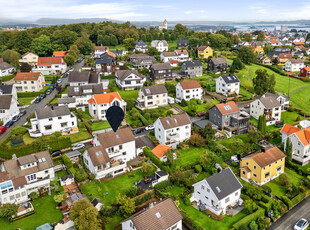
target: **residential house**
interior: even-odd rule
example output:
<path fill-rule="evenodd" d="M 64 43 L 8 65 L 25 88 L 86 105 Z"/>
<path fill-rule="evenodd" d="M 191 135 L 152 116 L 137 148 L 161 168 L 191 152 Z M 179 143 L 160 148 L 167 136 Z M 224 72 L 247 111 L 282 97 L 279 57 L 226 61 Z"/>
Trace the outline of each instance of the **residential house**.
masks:
<path fill-rule="evenodd" d="M 216 73 L 222 72 L 226 72 L 227 67 L 227 63 L 225 59 L 226 58 L 221 57 L 217 57 L 215 58 L 211 58 L 208 62 L 208 70 L 218 72 Z"/>
<path fill-rule="evenodd" d="M 168 199 L 161 201 L 157 203 L 151 203 L 149 207 L 138 212 L 127 219 L 121 222 L 122 226 L 122 230 L 171 230 L 173 229 L 178 230 L 182 230 L 182 221 L 183 217 L 172 199 L 168 197 Z"/>
<path fill-rule="evenodd" d="M 298 72 L 303 68 L 305 67 L 304 63 L 304 59 L 289 59 L 285 64 L 285 68 L 284 66 L 285 71 L 292 72 Z"/>
<path fill-rule="evenodd" d="M 138 72 L 139 71 L 132 69 L 134 70 L 120 70 L 116 72 L 115 77 L 115 81 L 118 87 L 119 87 L 123 90 L 132 90 L 141 88 L 145 82 L 146 81 L 146 77 Z"/>
<path fill-rule="evenodd" d="M 300 58 L 304 58 L 304 53 L 300 51 L 299 52 L 297 51 L 298 52 L 293 52 L 293 57 Z"/>
<path fill-rule="evenodd" d="M 136 106 L 140 109 L 149 109 L 156 108 L 159 106 L 167 106 L 168 104 L 168 92 L 165 86 L 163 85 L 156 85 L 154 86 L 142 87 L 139 91 L 137 100 L 136 101 Z"/>
<path fill-rule="evenodd" d="M 224 214 L 224 216 L 230 207 L 238 206 L 241 201 L 241 190 L 243 186 L 235 175 L 229 167 L 204 179 L 194 184 L 193 183 L 194 191 L 192 195 L 191 201 L 195 201 L 209 210 L 213 213 L 217 215 Z"/>
<path fill-rule="evenodd" d="M 299 163 L 299 164 L 304 165 L 308 164 L 310 161 L 310 128 L 301 129 L 287 124 L 285 124 L 281 130 L 282 143 L 285 149 L 286 147 L 287 137 L 290 141 L 292 145 L 292 159 Z"/>
<path fill-rule="evenodd" d="M 161 52 L 168 51 L 168 42 L 165 40 L 154 40 L 151 42 L 151 46 L 156 48 L 157 50 L 157 51 Z"/>
<path fill-rule="evenodd" d="M 155 63 L 157 64 L 152 64 L 150 67 L 150 76 L 151 80 L 157 84 L 164 83 L 166 79 L 167 80 L 172 80 L 172 68 L 170 64 L 171 63 Z"/>
<path fill-rule="evenodd" d="M 89 84 L 83 84 L 75 86 L 68 86 L 67 89 L 67 96 L 70 98 L 62 98 L 65 99 L 74 99 L 74 102 L 75 106 L 73 107 L 84 105 L 88 105 L 88 100 L 90 100 L 93 95 L 99 94 L 103 94 L 105 92 L 101 83 L 98 84 L 93 84 L 87 85 Z M 72 101 L 68 101 L 71 102 L 72 104 Z"/>
<path fill-rule="evenodd" d="M 60 184 L 62 186 L 68 186 L 75 182 L 75 179 L 73 174 L 69 174 L 64 176 L 63 176 L 59 178 Z"/>
<path fill-rule="evenodd" d="M 272 62 L 270 58 L 266 56 L 262 55 L 259 55 L 257 59 L 260 64 L 267 65 L 272 65 Z"/>
<path fill-rule="evenodd" d="M 47 107 L 35 110 L 35 118 L 30 119 L 31 126 L 28 130 L 31 137 L 39 137 L 43 135 L 49 135 L 56 132 L 78 132 L 77 123 L 77 119 L 75 115 L 69 110 L 68 106 L 45 106 Z"/>
<path fill-rule="evenodd" d="M 37 61 L 32 69 L 33 72 L 40 72 L 44 75 L 58 74 L 62 74 L 66 71 L 67 67 L 67 64 L 65 63 L 63 58 L 59 57 L 39 57 Z"/>
<path fill-rule="evenodd" d="M 277 58 L 276 58 L 278 65 L 283 66 L 285 66 L 287 61 L 292 58 L 292 54 L 290 53 L 279 53 Z"/>
<path fill-rule="evenodd" d="M 77 71 L 73 71 L 71 72 L 70 73 L 68 79 L 69 86 L 75 86 L 86 85 L 90 85 L 99 84 L 100 82 L 100 78 L 99 74 L 88 71 L 80 71 L 82 72 Z"/>
<path fill-rule="evenodd" d="M 126 103 L 121 97 L 118 92 L 113 92 L 109 93 L 99 94 L 92 95 L 91 99 L 88 100 L 89 108 L 89 114 L 94 118 L 101 120 L 107 120 L 106 117 L 106 111 L 112 106 L 119 106 L 126 114 Z"/>
<path fill-rule="evenodd" d="M 225 96 L 229 96 L 232 94 L 234 94 L 239 95 L 240 89 L 240 81 L 236 75 L 235 74 L 231 74 L 229 75 L 223 75 L 217 78 L 216 81 L 216 92 L 224 95 Z"/>
<path fill-rule="evenodd" d="M 31 52 L 28 52 L 22 55 L 20 60 L 18 61 L 21 63 L 28 63 L 30 65 L 35 65 L 33 64 L 38 62 L 38 60 L 39 56 Z"/>
<path fill-rule="evenodd" d="M 6 85 L 0 84 L 0 95 L 12 95 L 14 99 L 15 97 L 16 101 L 18 100 L 16 86 L 15 88 L 13 84 L 11 85 Z"/>
<path fill-rule="evenodd" d="M 16 70 L 16 68 L 6 62 L 0 62 L 0 77 L 1 77 L 13 74 Z"/>
<path fill-rule="evenodd" d="M 279 54 L 282 53 L 291 53 L 291 52 L 290 48 L 286 47 L 275 47 L 273 51 L 268 53 L 268 56 L 275 58 L 278 57 Z"/>
<path fill-rule="evenodd" d="M 14 153 L 12 159 L 5 161 L 0 164 L 0 204 L 11 203 L 19 204 L 29 200 L 29 194 L 33 192 L 37 192 L 42 189 L 44 191 L 50 191 L 50 182 L 55 179 L 54 165 L 51 157 L 48 151 L 44 151 L 24 156 L 17 158 Z"/>
<path fill-rule="evenodd" d="M 281 108 L 281 104 L 275 97 L 267 95 L 262 96 L 251 103 L 250 104 L 250 115 L 256 119 L 258 120 L 260 116 L 265 115 L 266 117 L 266 122 L 267 126 L 275 124 L 276 122 L 281 120 L 281 113 L 282 109 Z"/>
<path fill-rule="evenodd" d="M 162 25 L 161 23 L 158 28 L 161 32 L 163 29 L 166 29 L 167 31 L 168 27 L 167 20 L 165 19 Z"/>
<path fill-rule="evenodd" d="M 116 57 L 120 57 L 128 54 L 128 51 L 124 50 L 117 50 L 113 51 L 110 51 L 116 55 Z"/>
<path fill-rule="evenodd" d="M 219 129 L 223 130 L 224 129 L 228 131 L 229 136 L 231 136 L 231 134 L 241 134 L 245 133 L 249 130 L 250 116 L 246 112 L 240 111 L 240 110 L 234 101 L 230 101 L 226 103 L 221 103 L 214 106 L 209 109 L 209 121 L 216 125 Z"/>
<path fill-rule="evenodd" d="M 272 97 L 277 100 L 280 104 L 281 106 L 281 110 L 284 111 L 288 110 L 289 106 L 289 97 L 282 95 L 278 95 L 267 92 L 268 93 L 266 93 L 262 96 L 267 97 Z"/>
<path fill-rule="evenodd" d="M 114 75 L 116 71 L 126 69 L 126 66 L 121 62 L 117 62 L 117 57 L 113 52 L 109 51 L 101 55 L 100 56 L 100 57 L 95 60 L 95 63 L 96 71 L 100 73 L 104 73 L 106 75 Z"/>
<path fill-rule="evenodd" d="M 137 40 L 135 44 L 134 52 L 135 51 L 139 51 L 143 53 L 144 53 L 148 50 L 148 46 L 147 45 L 144 41 L 140 40 Z"/>
<path fill-rule="evenodd" d="M 187 49 L 189 47 L 188 40 L 177 40 L 177 45 L 178 49 L 181 49 L 185 47 Z"/>
<path fill-rule="evenodd" d="M 183 62 L 181 69 L 181 74 L 187 77 L 191 78 L 198 77 L 202 76 L 203 72 L 202 68 L 202 63 L 198 60 L 194 60 L 192 61 L 187 61 Z"/>
<path fill-rule="evenodd" d="M 14 79 L 14 85 L 17 91 L 20 92 L 38 92 L 42 90 L 44 88 L 45 84 L 45 78 L 43 74 L 39 72 L 20 72 L 18 73 L 17 73 Z"/>
<path fill-rule="evenodd" d="M 19 114 L 18 101 L 16 89 L 13 85 L 0 85 L 0 122 L 1 120 L 4 124 L 12 119 L 15 115 Z"/>
<path fill-rule="evenodd" d="M 189 60 L 189 55 L 186 49 L 178 49 L 176 50 L 175 51 L 176 55 L 177 53 L 177 59 L 179 62 L 183 62 Z"/>
<path fill-rule="evenodd" d="M 109 51 L 109 47 L 107 46 L 94 46 L 93 49 L 93 53 L 95 57 L 96 58 L 101 57 L 99 56 Z"/>
<path fill-rule="evenodd" d="M 169 146 L 160 144 L 158 145 L 153 149 L 152 148 L 152 153 L 157 157 L 163 162 L 166 162 L 167 160 L 167 158 L 166 153 L 172 148 Z"/>
<path fill-rule="evenodd" d="M 86 166 L 92 174 L 94 174 L 96 179 L 107 177 L 112 177 L 121 173 L 124 173 L 127 167 L 127 162 L 133 159 L 137 156 L 136 153 L 135 138 L 130 128 L 130 127 L 118 129 L 116 132 L 112 131 L 101 133 L 94 137 L 93 142 L 94 143 L 93 147 L 87 149 L 83 154 L 83 160 Z"/>
<path fill-rule="evenodd" d="M 172 148 L 176 148 L 176 145 L 184 141 L 189 139 L 191 135 L 191 121 L 187 113 L 182 113 L 184 114 L 172 115 L 167 117 L 159 118 L 155 121 L 154 125 L 155 129 L 155 136 L 159 143 L 163 145 L 168 145 L 172 147 Z"/>
<path fill-rule="evenodd" d="M 310 67 L 305 67 L 301 69 L 300 72 L 300 76 L 303 77 L 310 77 Z"/>
<path fill-rule="evenodd" d="M 241 159 L 240 164 L 240 177 L 244 180 L 249 182 L 252 181 L 261 186 L 274 179 L 283 173 L 285 168 L 285 154 L 277 147 L 271 147 L 246 156 Z"/>
<path fill-rule="evenodd" d="M 255 53 L 262 54 L 264 53 L 264 49 L 265 43 L 260 41 L 256 41 L 252 42 L 251 46 L 254 52 Z"/>
<path fill-rule="evenodd" d="M 198 58 L 201 58 L 206 59 L 211 56 L 212 58 L 213 54 L 213 49 L 209 46 L 200 46 L 198 49 Z"/>
<path fill-rule="evenodd" d="M 144 54 L 134 54 L 129 56 L 130 64 L 134 66 L 132 67 L 139 68 L 148 68 L 153 64 L 157 63 L 155 58 L 151 56 Z"/>
<path fill-rule="evenodd" d="M 188 81 L 182 81 L 176 84 L 176 100 L 177 102 L 181 102 L 183 100 L 188 101 L 192 99 L 196 99 L 201 100 L 203 99 L 203 89 L 200 84 L 197 80 L 192 80 Z"/>
<path fill-rule="evenodd" d="M 160 58 L 164 63 L 168 62 L 172 64 L 176 64 L 176 65 L 180 62 L 184 62 L 190 60 L 189 55 L 187 51 L 188 50 L 182 49 L 184 50 L 176 50 L 173 52 L 164 52 L 160 54 Z"/>
<path fill-rule="evenodd" d="M 53 51 L 53 57 L 60 57 L 64 59 L 64 58 L 69 52 L 69 50 L 65 51 Z"/>

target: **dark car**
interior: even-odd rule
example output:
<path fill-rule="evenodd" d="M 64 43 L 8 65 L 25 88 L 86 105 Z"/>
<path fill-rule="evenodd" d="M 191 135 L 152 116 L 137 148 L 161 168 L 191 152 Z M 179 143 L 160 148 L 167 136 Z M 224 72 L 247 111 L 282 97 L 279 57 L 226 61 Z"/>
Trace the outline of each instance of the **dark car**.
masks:
<path fill-rule="evenodd" d="M 39 97 L 35 99 L 34 102 L 35 103 L 39 103 L 41 100 L 41 98 Z"/>
<path fill-rule="evenodd" d="M 22 116 L 24 116 L 26 114 L 26 110 L 20 110 L 20 111 L 19 115 Z"/>
<path fill-rule="evenodd" d="M 40 97 L 42 101 L 46 96 L 45 94 L 41 94 Z"/>
<path fill-rule="evenodd" d="M 143 129 L 139 128 L 138 129 L 132 130 L 133 134 L 135 135 L 143 132 Z"/>
<path fill-rule="evenodd" d="M 52 90 L 51 88 L 46 91 L 46 95 L 47 95 L 51 94 Z"/>
<path fill-rule="evenodd" d="M 12 125 L 15 123 L 11 120 L 7 122 L 4 126 L 8 128 L 12 126 Z"/>
<path fill-rule="evenodd" d="M 57 150 L 55 151 L 50 154 L 52 156 L 50 157 L 55 157 L 63 155 L 61 154 L 63 153 L 59 150 Z"/>
<path fill-rule="evenodd" d="M 69 73 L 65 73 L 63 76 L 63 78 L 64 78 L 68 77 Z"/>
<path fill-rule="evenodd" d="M 20 118 L 19 114 L 15 116 L 12 118 L 13 123 L 14 122 L 17 122 Z"/>

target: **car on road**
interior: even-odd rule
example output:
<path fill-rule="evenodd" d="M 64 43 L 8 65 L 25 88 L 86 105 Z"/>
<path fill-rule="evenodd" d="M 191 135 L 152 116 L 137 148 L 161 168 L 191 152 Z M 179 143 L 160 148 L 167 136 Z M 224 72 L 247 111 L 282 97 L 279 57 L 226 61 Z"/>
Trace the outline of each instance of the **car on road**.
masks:
<path fill-rule="evenodd" d="M 138 129 L 132 130 L 133 134 L 135 135 L 143 132 L 143 129 L 139 128 Z"/>
<path fill-rule="evenodd" d="M 7 122 L 4 126 L 8 128 L 12 126 L 12 125 L 15 123 L 11 120 Z"/>
<path fill-rule="evenodd" d="M 19 114 L 15 116 L 12 118 L 13 123 L 14 122 L 17 122 L 20 118 Z"/>
<path fill-rule="evenodd" d="M 5 126 L 1 126 L 0 129 L 0 135 L 4 133 L 6 131 L 7 127 Z"/>
<path fill-rule="evenodd" d="M 295 224 L 294 229 L 295 230 L 303 230 L 307 229 L 307 228 L 309 225 L 309 223 L 306 219 L 302 218 Z"/>
<path fill-rule="evenodd" d="M 67 72 L 63 75 L 63 79 L 64 78 L 68 77 L 69 73 Z"/>
<path fill-rule="evenodd" d="M 63 153 L 59 150 L 57 150 L 51 153 L 50 154 L 52 158 L 55 157 L 63 155 L 61 154 Z"/>
<path fill-rule="evenodd" d="M 197 115 L 198 117 L 202 117 L 205 116 L 206 112 L 203 111 L 203 112 L 198 113 Z"/>
<path fill-rule="evenodd" d="M 150 126 L 147 126 L 146 125 L 145 130 L 149 131 L 147 130 L 153 130 L 155 128 L 154 125 L 148 125 Z"/>
<path fill-rule="evenodd" d="M 68 72 L 72 72 L 74 69 L 75 68 L 71 67 Z"/>
<path fill-rule="evenodd" d="M 34 103 L 39 103 L 41 100 L 40 96 L 39 98 L 38 96 L 34 101 Z"/>
<path fill-rule="evenodd" d="M 23 109 L 22 111 L 21 109 L 19 115 L 22 116 L 24 116 L 26 114 L 26 110 Z"/>
<path fill-rule="evenodd" d="M 46 95 L 47 95 L 51 94 L 52 90 L 51 88 L 46 91 Z"/>
<path fill-rule="evenodd" d="M 79 143 L 81 144 L 77 144 L 72 147 L 73 152 L 75 150 L 79 150 L 85 148 L 85 144 Z"/>
<path fill-rule="evenodd" d="M 42 100 L 46 97 L 46 94 L 41 94 L 40 97 L 41 101 Z"/>
<path fill-rule="evenodd" d="M 63 81 L 59 78 L 58 80 L 57 80 L 58 85 L 59 84 Z"/>

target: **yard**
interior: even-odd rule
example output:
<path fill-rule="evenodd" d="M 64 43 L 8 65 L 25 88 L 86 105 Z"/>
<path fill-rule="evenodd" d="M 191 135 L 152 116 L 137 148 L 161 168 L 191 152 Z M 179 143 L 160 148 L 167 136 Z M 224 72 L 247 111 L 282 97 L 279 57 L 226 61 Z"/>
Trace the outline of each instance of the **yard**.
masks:
<path fill-rule="evenodd" d="M 33 205 L 35 210 L 35 214 L 32 215 L 21 219 L 11 223 L 7 219 L 3 218 L 0 218 L 0 225 L 2 230 L 11 230 L 21 228 L 19 229 L 26 230 L 32 230 L 39 226 L 48 222 L 52 224 L 53 223 L 60 221 L 62 218 L 62 214 L 60 210 L 56 208 L 56 204 L 53 199 L 53 195 L 51 196 L 46 196 L 43 198 L 39 198 L 33 201 L 32 204 Z"/>
<path fill-rule="evenodd" d="M 91 126 L 93 131 L 103 130 L 104 129 L 111 128 L 111 127 L 108 121 L 103 121 L 101 122 L 96 122 L 92 123 L 92 124 Z"/>
<path fill-rule="evenodd" d="M 206 150 L 207 149 L 202 148 L 198 148 L 193 147 L 183 150 L 179 150 L 180 154 L 180 155 L 176 161 L 175 160 L 174 166 L 179 166 L 188 164 L 194 162 L 198 162 L 200 156 L 204 154 Z"/>
<path fill-rule="evenodd" d="M 18 103 L 24 105 L 30 105 L 32 101 L 33 99 L 34 101 L 34 97 L 21 97 L 23 98 L 18 98 Z"/>
<path fill-rule="evenodd" d="M 285 111 L 287 112 L 282 112 L 281 115 L 281 120 L 286 124 L 291 124 L 295 122 L 296 122 L 297 117 L 301 117 L 300 116 L 297 112 L 293 111 L 295 112 L 291 112 Z"/>
<path fill-rule="evenodd" d="M 114 91 L 118 91 L 123 100 L 127 101 L 128 100 L 133 100 L 135 101 L 137 99 L 139 90 L 122 90 L 119 88 L 115 86 L 113 89 Z"/>

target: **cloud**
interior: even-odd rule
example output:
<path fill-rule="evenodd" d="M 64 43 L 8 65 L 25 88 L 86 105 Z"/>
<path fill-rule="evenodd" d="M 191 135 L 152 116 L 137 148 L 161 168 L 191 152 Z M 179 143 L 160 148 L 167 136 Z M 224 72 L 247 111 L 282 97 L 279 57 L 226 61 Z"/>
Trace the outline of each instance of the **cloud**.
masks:
<path fill-rule="evenodd" d="M 192 11 L 187 11 L 184 13 L 188 15 L 192 14 Z"/>
<path fill-rule="evenodd" d="M 205 12 L 205 10 L 201 10 L 198 12 L 203 13 Z"/>
<path fill-rule="evenodd" d="M 268 10 L 265 8 L 261 6 L 250 6 L 249 8 L 250 10 L 255 12 L 256 14 L 260 14 L 262 16 L 267 16 L 268 14 Z"/>

